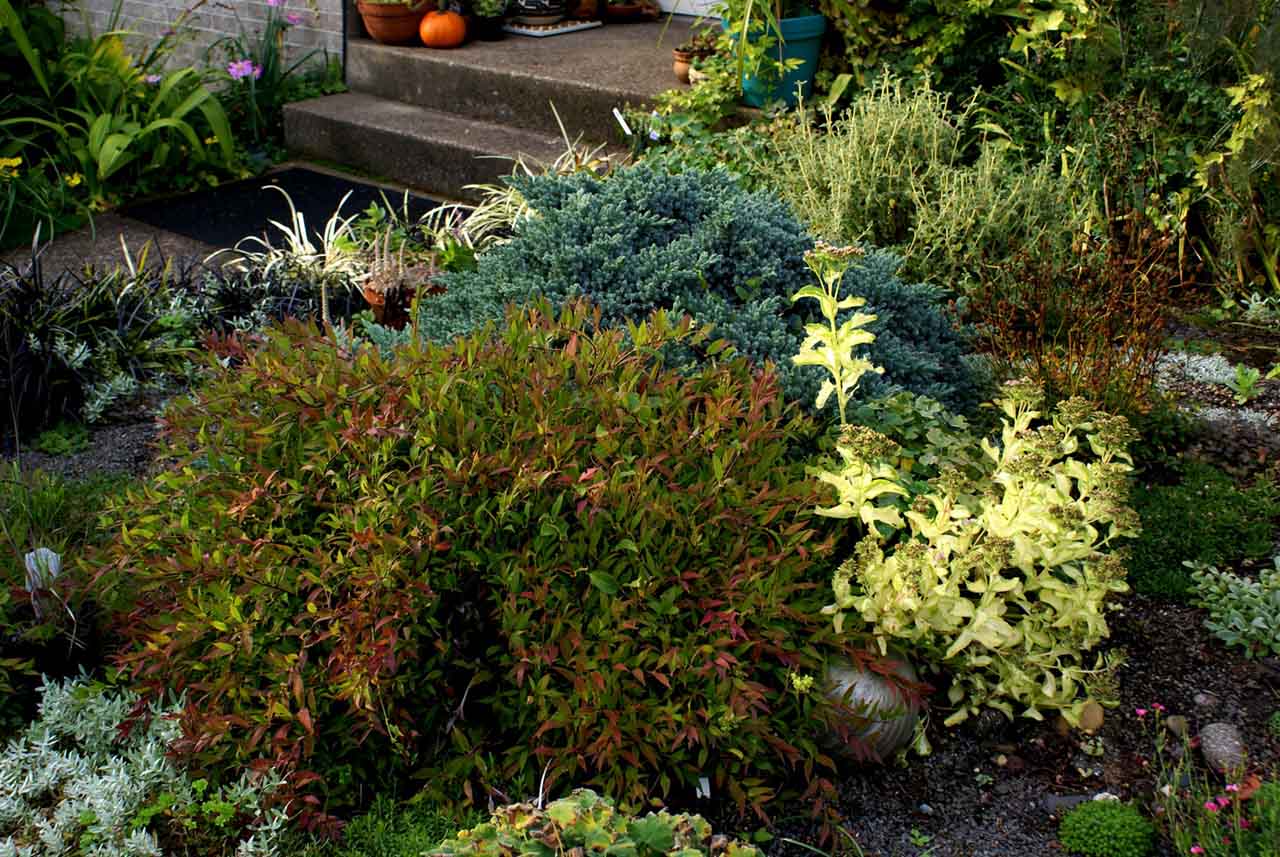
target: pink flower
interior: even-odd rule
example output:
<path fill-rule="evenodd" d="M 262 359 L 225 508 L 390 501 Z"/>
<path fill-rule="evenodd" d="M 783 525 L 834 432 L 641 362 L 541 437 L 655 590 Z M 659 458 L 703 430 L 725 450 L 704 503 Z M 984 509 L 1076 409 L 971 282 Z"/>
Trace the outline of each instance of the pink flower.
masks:
<path fill-rule="evenodd" d="M 152 85 L 157 84 L 163 79 L 162 75 L 156 74 L 149 74 L 144 79 L 146 83 Z"/>
<path fill-rule="evenodd" d="M 1162 704 L 1158 703 L 1153 703 L 1152 708 L 1156 711 L 1162 713 L 1167 709 Z"/>
<path fill-rule="evenodd" d="M 1219 808 L 1225 808 L 1230 805 L 1231 801 L 1230 799 L 1224 796 L 1218 796 L 1217 801 Z"/>
<path fill-rule="evenodd" d="M 1239 785 L 1234 783 L 1230 783 L 1225 786 L 1225 791 L 1234 793 L 1239 791 Z"/>
<path fill-rule="evenodd" d="M 1137 717 L 1141 718 L 1145 716 L 1149 711 L 1145 708 L 1136 708 L 1135 711 Z"/>
<path fill-rule="evenodd" d="M 1238 822 L 1239 829 L 1245 830 L 1250 828 L 1250 822 L 1244 818 L 1240 818 Z"/>
<path fill-rule="evenodd" d="M 268 7 L 278 7 L 282 4 L 282 0 L 266 0 Z"/>
<path fill-rule="evenodd" d="M 262 72 L 261 67 L 254 63 L 249 58 L 244 60 L 234 61 L 228 64 L 227 71 L 233 80 L 241 80 L 248 77 L 259 78 Z"/>
<path fill-rule="evenodd" d="M 1197 844 L 1198 845 L 1193 845 L 1190 849 L 1190 853 L 1197 855 L 1204 854 L 1205 852 L 1203 848 Z"/>
<path fill-rule="evenodd" d="M 289 13 L 285 15 L 285 17 L 289 24 L 297 26 L 302 23 L 303 19 L 302 15 L 295 13 Z"/>
<path fill-rule="evenodd" d="M 1214 800 L 1209 800 L 1204 803 L 1204 808 L 1209 811 L 1216 813 L 1219 808 L 1217 804 Z"/>

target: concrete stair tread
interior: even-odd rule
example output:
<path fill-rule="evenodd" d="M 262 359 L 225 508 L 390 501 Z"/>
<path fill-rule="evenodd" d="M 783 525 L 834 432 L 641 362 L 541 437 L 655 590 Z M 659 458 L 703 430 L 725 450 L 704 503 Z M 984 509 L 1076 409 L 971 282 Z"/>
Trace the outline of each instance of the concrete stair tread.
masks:
<path fill-rule="evenodd" d="M 669 23 L 609 25 L 596 29 L 547 38 L 511 36 L 498 42 L 473 42 L 455 50 L 385 46 L 365 38 L 351 37 L 347 44 L 347 84 L 352 90 L 423 107 L 465 115 L 492 122 L 555 133 L 559 131 L 552 103 L 570 135 L 603 142 L 619 136 L 611 109 L 628 105 L 647 106 L 657 94 L 678 85 L 671 70 L 671 49 L 689 36 L 693 19 L 677 19 Z"/>
<path fill-rule="evenodd" d="M 474 196 L 463 189 L 466 184 L 491 183 L 512 171 L 510 157 L 523 156 L 547 165 L 566 150 L 561 138 L 553 135 L 510 127 L 350 91 L 294 103 L 285 107 L 286 139 L 290 149 L 309 156 L 351 165 L 439 196 L 460 199 Z"/>

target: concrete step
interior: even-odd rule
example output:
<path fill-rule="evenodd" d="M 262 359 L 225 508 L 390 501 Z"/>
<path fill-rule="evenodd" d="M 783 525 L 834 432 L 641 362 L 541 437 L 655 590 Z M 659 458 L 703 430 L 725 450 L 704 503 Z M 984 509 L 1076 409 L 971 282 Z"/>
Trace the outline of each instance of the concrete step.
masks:
<path fill-rule="evenodd" d="M 678 85 L 672 71 L 671 49 L 687 38 L 695 19 L 677 18 L 668 23 L 609 24 L 601 28 L 545 38 L 514 36 L 495 42 L 476 41 L 454 50 L 385 46 L 362 37 L 347 40 L 347 84 L 351 90 L 435 110 L 469 116 L 484 121 L 554 134 L 560 133 L 550 104 L 554 104 L 570 135 L 599 143 L 620 140 L 620 132 L 611 112 L 614 107 L 648 106 L 656 94 Z"/>
<path fill-rule="evenodd" d="M 303 156 L 345 164 L 441 198 L 474 201 L 475 194 L 464 189 L 468 184 L 493 183 L 511 172 L 511 157 L 524 156 L 548 165 L 565 150 L 559 136 L 505 126 L 356 92 L 349 92 L 288 104 L 284 110 L 286 144 L 290 150 Z"/>

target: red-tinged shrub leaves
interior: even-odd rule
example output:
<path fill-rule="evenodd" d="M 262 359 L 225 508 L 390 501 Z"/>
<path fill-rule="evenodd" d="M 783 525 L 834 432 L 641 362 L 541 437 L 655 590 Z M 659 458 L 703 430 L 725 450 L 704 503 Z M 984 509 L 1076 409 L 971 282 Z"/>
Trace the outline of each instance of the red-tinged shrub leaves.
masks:
<path fill-rule="evenodd" d="M 709 350 L 707 336 L 661 314 L 627 331 L 605 331 L 583 306 L 572 306 L 553 318 L 545 307 L 514 315 L 502 326 L 443 347 L 411 345 L 385 360 L 371 349 L 342 350 L 312 330 L 294 326 L 274 335 L 166 414 L 166 456 L 174 465 L 114 512 L 120 533 L 102 575 L 129 608 L 117 626 L 129 643 L 120 663 L 144 686 L 187 693 L 184 748 L 207 770 L 267 760 L 288 766 L 338 808 L 411 776 L 449 799 L 482 799 L 490 788 L 514 795 L 588 782 L 627 802 L 690 791 L 706 776 L 717 793 L 758 809 L 796 772 L 813 786 L 818 770 L 831 764 L 818 747 L 828 713 L 817 695 L 793 692 L 787 674 L 817 675 L 836 644 L 821 614 L 827 570 L 813 563 L 830 548 L 809 527 L 815 486 L 789 451 L 817 431 L 808 419 L 783 407 L 773 376 L 727 356 L 691 375 L 663 365 L 671 343 Z"/>

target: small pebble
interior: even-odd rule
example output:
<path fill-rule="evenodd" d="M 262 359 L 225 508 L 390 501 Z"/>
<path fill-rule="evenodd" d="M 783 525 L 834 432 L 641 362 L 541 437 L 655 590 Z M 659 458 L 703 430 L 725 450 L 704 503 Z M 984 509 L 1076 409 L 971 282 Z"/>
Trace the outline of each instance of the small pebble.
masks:
<path fill-rule="evenodd" d="M 1052 815 L 1058 815 L 1074 807 L 1091 800 L 1091 795 L 1069 795 L 1065 796 L 1047 795 L 1042 802 L 1043 809 Z"/>
<path fill-rule="evenodd" d="M 918 808 L 918 812 L 924 815 L 931 815 L 934 813 L 934 809 L 927 803 L 921 803 Z"/>
<path fill-rule="evenodd" d="M 1219 702 L 1218 697 L 1211 693 L 1205 692 L 1199 692 L 1194 695 L 1193 701 L 1197 707 L 1206 708 L 1212 708 L 1217 706 Z"/>
<path fill-rule="evenodd" d="M 1165 718 L 1165 725 L 1169 732 L 1178 737 L 1186 737 L 1189 733 L 1189 725 L 1186 717 L 1179 715 L 1173 715 Z"/>

